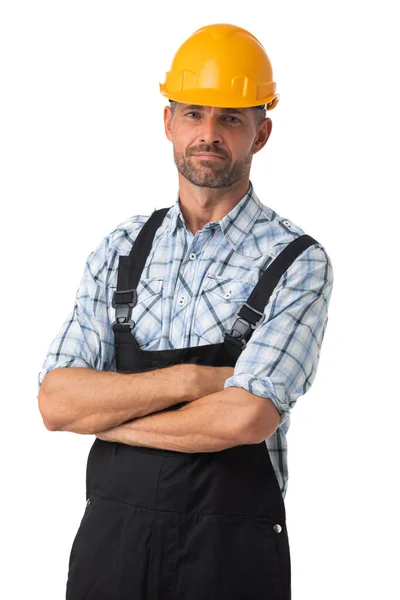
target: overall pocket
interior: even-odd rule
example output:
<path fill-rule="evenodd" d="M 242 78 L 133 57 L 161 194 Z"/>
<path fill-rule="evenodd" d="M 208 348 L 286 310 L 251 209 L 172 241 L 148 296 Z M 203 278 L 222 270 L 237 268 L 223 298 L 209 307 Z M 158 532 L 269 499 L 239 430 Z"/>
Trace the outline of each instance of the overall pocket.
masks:
<path fill-rule="evenodd" d="M 70 554 L 68 572 L 66 595 L 66 600 L 96 600 L 100 598 L 111 598 L 118 597 L 118 583 L 121 577 L 122 559 L 120 552 L 120 538 L 124 530 L 126 508 L 124 504 L 103 499 L 92 494 L 88 499 L 84 515 L 74 539 Z"/>
<path fill-rule="evenodd" d="M 264 597 L 270 600 L 288 600 L 284 590 L 286 585 L 283 579 L 282 568 L 275 537 L 282 534 L 274 532 L 272 524 L 264 519 L 230 515 L 214 515 L 192 514 L 183 516 L 179 529 L 176 570 L 175 600 L 259 600 Z"/>

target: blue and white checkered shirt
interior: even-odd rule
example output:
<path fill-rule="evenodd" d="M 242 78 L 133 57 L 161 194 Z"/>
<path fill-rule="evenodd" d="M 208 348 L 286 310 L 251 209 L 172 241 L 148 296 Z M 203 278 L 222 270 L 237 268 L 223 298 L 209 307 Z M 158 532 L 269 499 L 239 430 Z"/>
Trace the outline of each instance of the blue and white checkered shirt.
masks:
<path fill-rule="evenodd" d="M 194 235 L 187 229 L 180 208 L 179 195 L 157 231 L 137 289 L 138 301 L 132 312 L 133 332 L 141 350 L 166 350 L 222 342 L 225 330 L 230 329 L 240 306 L 248 297 L 264 271 L 285 246 L 296 237 L 305 233 L 302 229 L 260 202 L 250 181 L 248 192 L 233 209 L 220 220 L 208 223 Z M 323 339 L 328 319 L 328 309 L 333 283 L 332 262 L 322 244 L 314 244 L 301 253 L 280 279 L 265 309 L 266 318 L 255 330 L 236 363 L 233 375 L 226 380 L 224 387 L 241 387 L 254 394 L 272 399 L 281 416 L 279 428 L 266 441 L 283 498 L 286 493 L 288 477 L 286 436 L 290 422 L 290 411 L 298 397 L 305 394 L 315 379 Z M 74 308 L 51 343 L 39 376 L 39 387 L 48 371 L 61 367 L 83 367 L 101 370 L 116 371 L 113 326 L 115 312 L 111 300 L 117 284 L 118 256 L 129 254 L 136 237 L 149 216 L 135 215 L 125 220 L 106 236 L 88 257 L 76 296 Z"/>

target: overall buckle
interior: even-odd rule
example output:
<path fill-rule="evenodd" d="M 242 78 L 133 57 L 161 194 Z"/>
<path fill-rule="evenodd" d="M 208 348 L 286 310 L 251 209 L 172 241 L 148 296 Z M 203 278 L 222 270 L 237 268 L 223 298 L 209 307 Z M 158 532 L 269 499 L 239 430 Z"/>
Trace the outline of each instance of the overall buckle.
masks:
<path fill-rule="evenodd" d="M 246 302 L 241 305 L 238 311 L 235 315 L 236 319 L 230 331 L 224 335 L 230 336 L 241 343 L 242 345 L 241 349 L 243 350 L 247 344 L 247 338 L 256 327 L 263 322 L 265 318 L 265 314 L 259 311 L 252 307 Z M 260 316 L 260 317 L 254 324 L 248 321 L 239 315 L 240 310 L 244 305 L 250 310 Z"/>
<path fill-rule="evenodd" d="M 115 314 L 116 318 L 112 325 L 127 326 L 131 331 L 135 324 L 131 319 L 132 308 L 137 304 L 137 289 L 129 289 L 127 290 L 115 290 L 112 299 L 112 307 L 116 309 Z M 126 295 L 131 293 L 130 301 L 126 302 Z M 120 298 L 118 302 L 118 295 L 122 295 L 124 298 Z"/>

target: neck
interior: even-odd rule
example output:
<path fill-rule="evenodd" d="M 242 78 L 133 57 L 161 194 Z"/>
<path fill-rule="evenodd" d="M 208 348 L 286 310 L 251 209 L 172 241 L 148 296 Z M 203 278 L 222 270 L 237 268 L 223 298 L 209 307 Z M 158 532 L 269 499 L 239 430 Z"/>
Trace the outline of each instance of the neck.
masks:
<path fill-rule="evenodd" d="M 181 211 L 188 229 L 194 234 L 203 228 L 205 224 L 222 219 L 227 214 L 237 205 L 247 192 L 250 184 L 248 176 L 242 179 L 228 188 L 211 188 L 195 186 L 179 173 L 179 200 Z"/>

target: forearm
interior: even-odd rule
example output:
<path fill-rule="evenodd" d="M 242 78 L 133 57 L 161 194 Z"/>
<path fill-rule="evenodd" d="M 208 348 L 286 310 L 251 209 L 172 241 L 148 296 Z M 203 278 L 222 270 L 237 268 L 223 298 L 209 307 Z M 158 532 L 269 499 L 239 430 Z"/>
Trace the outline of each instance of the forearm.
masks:
<path fill-rule="evenodd" d="M 151 447 L 189 453 L 200 452 L 214 452 L 245 443 L 252 443 L 245 434 L 254 419 L 254 406 L 236 392 L 235 388 L 229 388 L 224 390 L 205 396 L 194 401 L 177 410 L 164 412 L 135 419 L 110 430 L 96 433 L 97 437 L 106 441 L 115 441 L 130 445 Z"/>
<path fill-rule="evenodd" d="M 86 368 L 57 368 L 46 374 L 39 392 L 39 409 L 46 427 L 50 430 L 69 431 L 88 434 L 115 427 L 125 422 L 163 409 L 181 402 L 194 400 L 198 397 L 196 388 L 193 384 L 191 365 L 181 364 L 140 373 L 124 373 L 100 371 Z"/>

